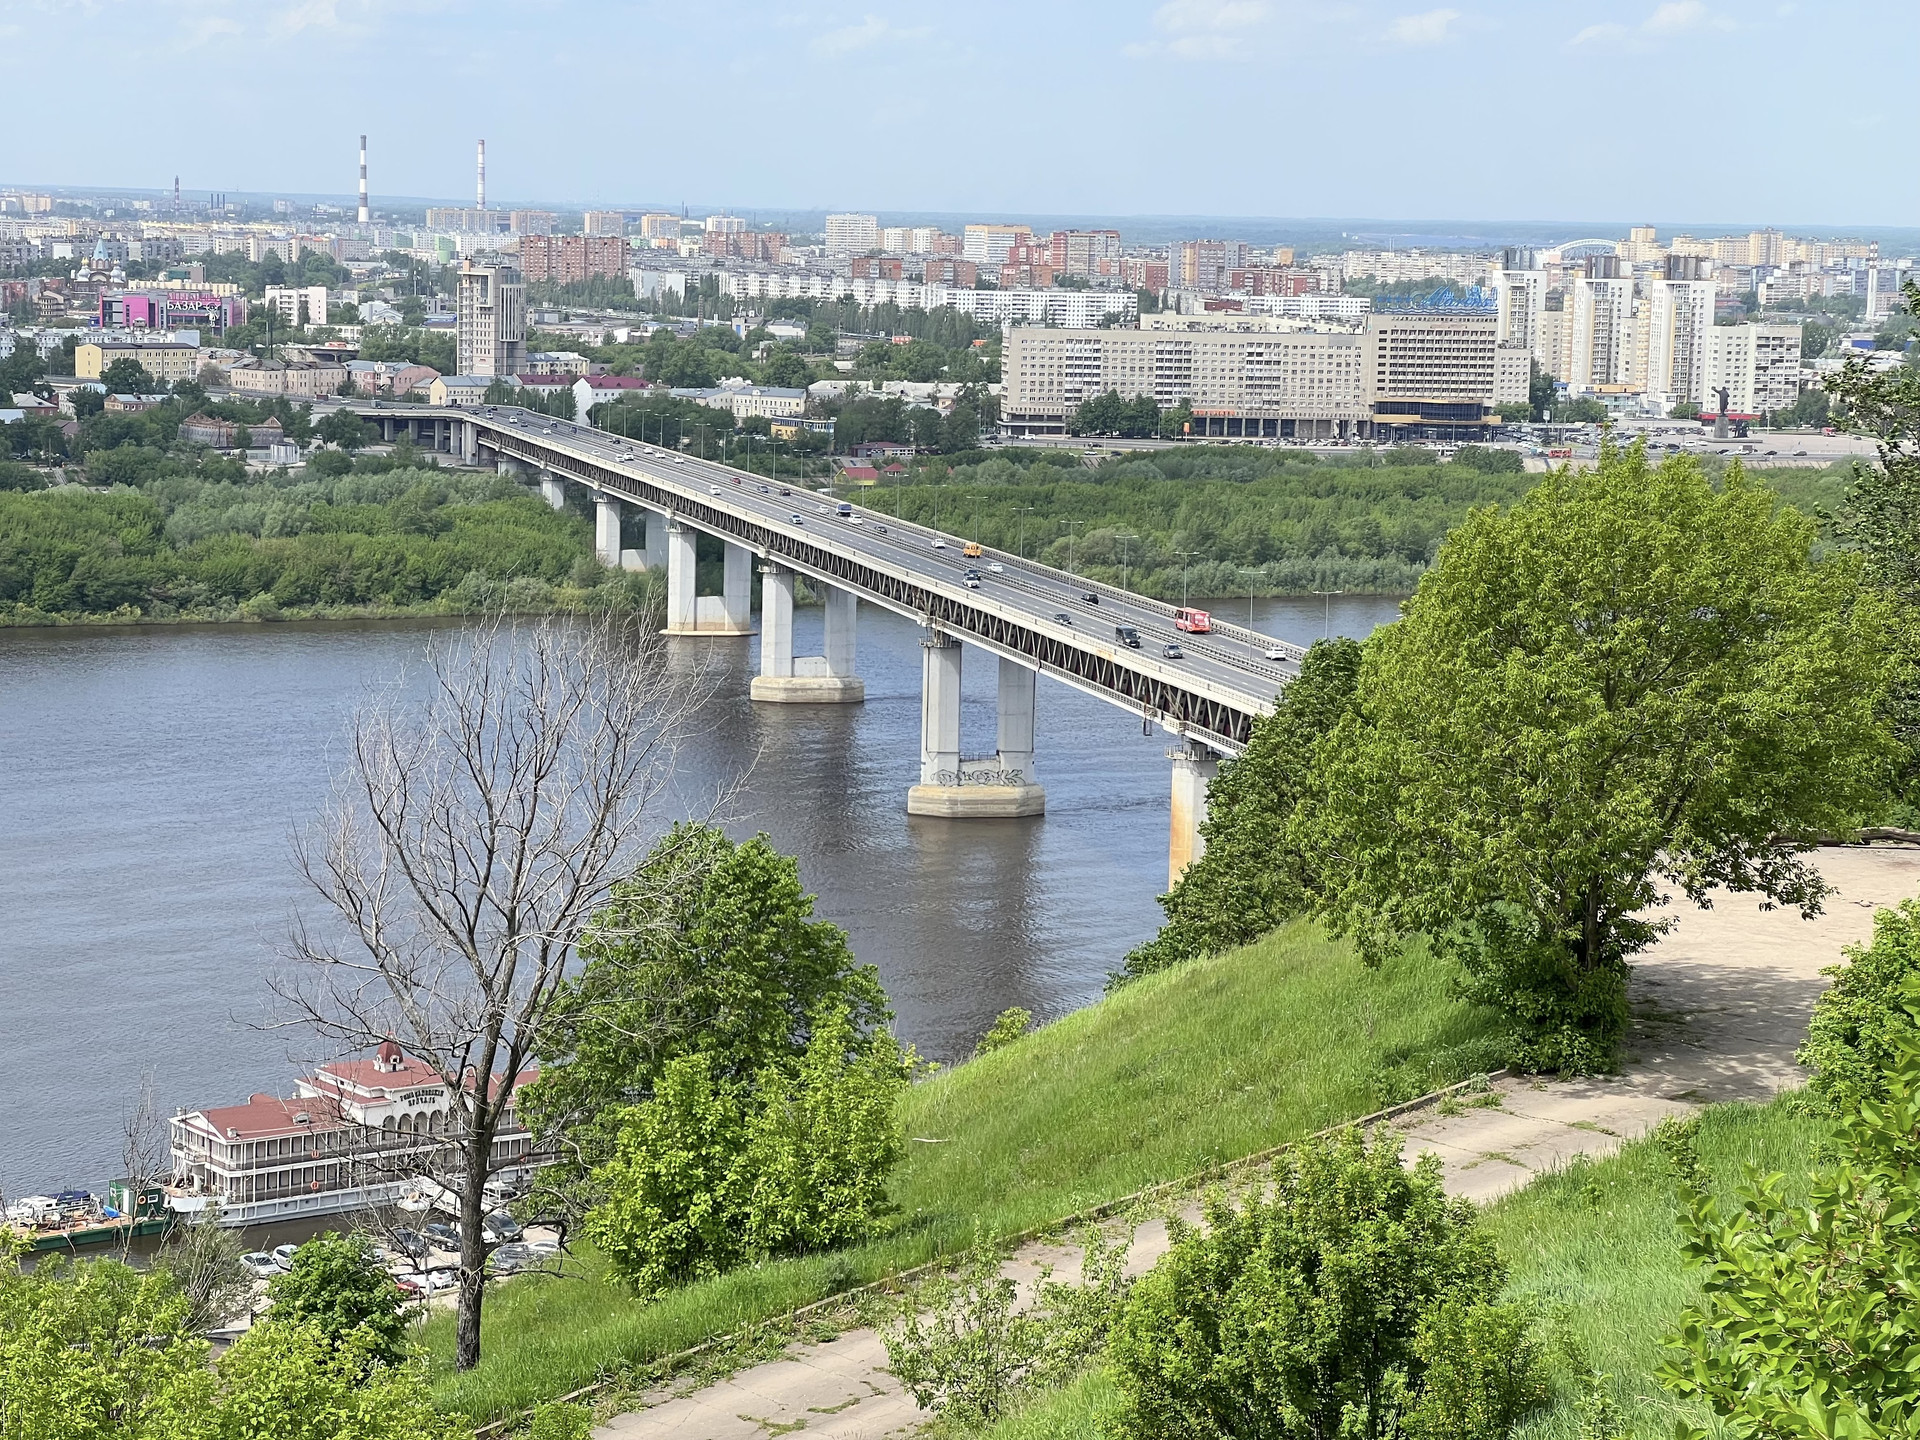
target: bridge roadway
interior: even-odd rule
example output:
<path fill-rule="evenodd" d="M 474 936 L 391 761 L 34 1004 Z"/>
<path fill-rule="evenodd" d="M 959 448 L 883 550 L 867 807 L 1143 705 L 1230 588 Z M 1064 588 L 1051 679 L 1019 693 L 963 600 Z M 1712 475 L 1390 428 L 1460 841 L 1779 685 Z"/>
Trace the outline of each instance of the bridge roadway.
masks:
<path fill-rule="evenodd" d="M 692 569 L 678 582 L 670 567 L 693 557 L 688 526 L 759 558 L 769 597 L 763 605 L 763 674 L 771 674 L 776 577 L 783 571 L 805 577 L 829 598 L 829 650 L 833 647 L 835 589 L 901 614 L 928 629 L 930 646 L 964 642 L 1137 714 L 1176 738 L 1171 873 L 1198 853 L 1205 784 L 1218 758 L 1242 751 L 1254 720 L 1297 672 L 1303 648 L 1215 618 L 1212 633 L 1200 637 L 1175 629 L 1174 606 L 988 547 L 977 560 L 963 557 L 964 538 L 858 506 L 841 518 L 834 499 L 816 491 L 579 424 L 507 406 L 454 411 L 406 405 L 354 404 L 351 408 L 393 440 L 403 429 L 471 464 L 494 465 L 540 482 L 569 481 L 588 487 L 602 504 L 625 501 L 688 540 L 668 547 L 670 631 L 677 589 L 692 597 Z M 1142 645 L 1132 649 L 1115 636 L 1119 625 L 1136 628 Z M 650 545 L 628 563 L 658 564 L 660 547 Z M 974 782 L 961 762 L 943 776 L 964 786 Z M 620 564 L 617 537 L 608 548 L 603 528 L 602 559 Z M 1009 669 L 1002 663 L 1003 751 Z M 744 566 L 739 575 L 739 620 L 746 620 Z M 929 655 L 928 696 L 942 684 Z M 957 651 L 951 704 L 957 728 Z M 938 723 L 929 699 L 922 731 Z M 1033 813 L 928 809 L 920 813 Z M 1185 652 L 1178 660 L 1163 653 L 1169 643 Z M 923 755 L 939 747 L 923 733 Z M 978 571 L 978 588 L 966 584 L 967 571 Z M 1031 766 L 1030 717 L 1024 748 Z"/>

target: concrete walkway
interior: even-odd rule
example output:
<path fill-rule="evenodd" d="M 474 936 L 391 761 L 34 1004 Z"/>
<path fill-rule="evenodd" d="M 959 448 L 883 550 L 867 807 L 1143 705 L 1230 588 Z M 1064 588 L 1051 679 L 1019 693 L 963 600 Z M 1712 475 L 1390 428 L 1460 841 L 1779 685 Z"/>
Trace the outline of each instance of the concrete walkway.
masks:
<path fill-rule="evenodd" d="M 1707 912 L 1678 901 L 1678 927 L 1637 962 L 1631 991 L 1635 1014 L 1623 1075 L 1573 1082 L 1506 1081 L 1497 1086 L 1501 1103 L 1414 1116 L 1402 1125 L 1409 1157 L 1430 1150 L 1442 1159 L 1449 1191 L 1480 1201 L 1496 1198 L 1578 1155 L 1602 1157 L 1670 1115 L 1724 1100 L 1764 1100 L 1802 1077 L 1792 1058 L 1825 980 L 1819 972 L 1842 959 L 1842 947 L 1869 939 L 1874 911 L 1920 893 L 1920 848 L 1875 847 L 1824 850 L 1818 858 L 1823 875 L 1839 889 L 1820 918 L 1803 923 L 1794 911 L 1765 913 L 1744 897 L 1725 897 Z M 749 1440 L 800 1432 L 811 1440 L 870 1440 L 909 1433 L 927 1418 L 886 1370 L 886 1352 L 876 1331 L 862 1328 L 681 1395 L 664 1388 L 647 1408 L 617 1417 L 593 1431 L 602 1440 Z M 1026 1246 L 1009 1261 L 1008 1272 L 1025 1281 L 1050 1262 L 1058 1279 L 1073 1279 L 1079 1254 L 1058 1245 Z M 1167 1251 L 1166 1226 L 1155 1220 L 1136 1231 L 1128 1268 L 1143 1271 Z"/>

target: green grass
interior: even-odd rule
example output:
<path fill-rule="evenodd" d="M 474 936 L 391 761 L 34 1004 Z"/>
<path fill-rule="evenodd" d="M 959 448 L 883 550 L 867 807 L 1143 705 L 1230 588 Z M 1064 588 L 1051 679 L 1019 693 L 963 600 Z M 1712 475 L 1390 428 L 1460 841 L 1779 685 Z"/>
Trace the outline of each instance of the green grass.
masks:
<path fill-rule="evenodd" d="M 1607 1160 L 1572 1165 L 1489 1207 L 1484 1219 L 1512 1268 L 1508 1295 L 1533 1300 L 1540 1308 L 1546 1337 L 1568 1340 L 1589 1365 L 1606 1375 L 1627 1433 L 1648 1440 L 1670 1434 L 1678 1417 L 1713 1428 L 1706 1411 L 1682 1405 L 1653 1378 L 1663 1338 L 1700 1288 L 1679 1248 L 1672 1171 L 1655 1143 L 1639 1140 Z M 1817 1123 L 1794 1113 L 1789 1099 L 1766 1106 L 1725 1105 L 1704 1112 L 1698 1150 L 1724 1205 L 1729 1204 L 1749 1162 L 1764 1170 L 1801 1174 L 1821 1131 Z M 1098 1367 L 1071 1386 L 1032 1398 L 980 1440 L 1098 1440 L 1100 1413 L 1119 1403 L 1112 1377 Z M 1518 1431 L 1516 1440 L 1558 1440 L 1579 1435 L 1571 1369 L 1557 1356 L 1558 1403 Z"/>
<path fill-rule="evenodd" d="M 1699 1297 L 1698 1281 L 1680 1251 L 1672 1174 L 1656 1144 L 1639 1140 L 1612 1158 L 1547 1176 L 1489 1209 L 1486 1220 L 1512 1267 L 1510 1291 L 1538 1302 L 1552 1329 L 1570 1338 L 1589 1364 L 1608 1376 L 1623 1421 L 1640 1437 L 1671 1434 L 1673 1420 L 1685 1413 L 1694 1424 L 1709 1424 L 1706 1412 L 1683 1408 L 1653 1378 L 1663 1341 L 1682 1309 Z M 1765 1106 L 1726 1105 L 1704 1112 L 1698 1150 L 1724 1206 L 1730 1203 L 1748 1165 L 1801 1176 L 1822 1132 L 1818 1122 L 1795 1113 L 1788 1099 Z M 1524 1430 L 1525 1440 L 1578 1435 L 1577 1420 L 1564 1402 Z"/>
<path fill-rule="evenodd" d="M 893 1191 L 901 1212 L 888 1234 L 845 1252 L 752 1267 L 643 1305 L 606 1280 L 595 1257 L 586 1257 L 580 1279 L 526 1279 L 504 1286 L 487 1301 L 481 1366 L 464 1374 L 451 1373 L 452 1319 L 440 1314 L 426 1327 L 440 1405 L 482 1420 L 497 1416 L 820 1298 L 966 1246 L 977 1230 L 1010 1235 L 1199 1168 L 1262 1150 L 1374 1108 L 1376 1075 L 1386 1063 L 1474 1040 L 1489 1022 L 1448 998 L 1449 969 L 1419 947 L 1375 971 L 1361 965 L 1348 947 L 1297 924 L 1241 950 L 1147 978 L 1014 1044 L 915 1087 L 903 1104 L 908 1150 Z"/>

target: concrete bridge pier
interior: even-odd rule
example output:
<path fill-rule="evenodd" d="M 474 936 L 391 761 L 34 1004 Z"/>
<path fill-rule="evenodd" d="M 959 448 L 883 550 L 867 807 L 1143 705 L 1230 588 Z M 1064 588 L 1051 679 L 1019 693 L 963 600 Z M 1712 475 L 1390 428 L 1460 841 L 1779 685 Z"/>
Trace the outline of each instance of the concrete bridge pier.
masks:
<path fill-rule="evenodd" d="M 595 556 L 604 567 L 619 569 L 622 563 L 622 505 L 618 499 L 603 493 L 596 493 L 595 498 Z"/>
<path fill-rule="evenodd" d="M 965 760 L 960 745 L 960 707 L 963 647 L 945 633 L 932 629 L 923 643 L 922 753 L 921 782 L 908 790 L 907 813 L 938 818 L 1010 818 L 1043 814 L 1046 796 L 1033 771 L 1035 672 L 1004 658 L 999 661 L 999 698 L 996 755 L 986 759 Z"/>
<path fill-rule="evenodd" d="M 1201 828 L 1207 817 L 1207 795 L 1210 782 L 1218 772 L 1219 757 L 1198 742 L 1187 741 L 1166 752 L 1172 763 L 1170 842 L 1169 851 L 1169 890 L 1177 883 L 1186 869 L 1204 853 L 1205 841 Z"/>
<path fill-rule="evenodd" d="M 701 597 L 698 593 L 696 531 L 670 515 L 666 517 L 667 621 L 664 634 L 676 635 L 738 636 L 752 633 L 751 612 L 752 551 L 730 542 L 726 543 L 722 595 Z"/>
<path fill-rule="evenodd" d="M 834 586 L 825 589 L 825 654 L 817 656 L 794 657 L 792 631 L 794 573 L 772 562 L 763 567 L 761 634 L 761 672 L 750 684 L 751 699 L 772 703 L 859 703 L 865 701 L 864 681 L 855 674 L 857 596 Z"/>
<path fill-rule="evenodd" d="M 542 498 L 556 511 L 564 509 L 566 503 L 564 485 L 562 481 L 550 472 L 542 472 L 539 479 L 539 488 Z"/>

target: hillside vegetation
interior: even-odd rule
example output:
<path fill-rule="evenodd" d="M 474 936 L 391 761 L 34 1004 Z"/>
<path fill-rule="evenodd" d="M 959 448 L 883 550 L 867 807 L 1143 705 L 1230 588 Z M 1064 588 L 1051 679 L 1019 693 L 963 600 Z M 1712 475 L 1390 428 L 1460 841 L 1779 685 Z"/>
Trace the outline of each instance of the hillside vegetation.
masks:
<path fill-rule="evenodd" d="M 977 1233 L 1012 1235 L 1211 1164 L 1256 1152 L 1369 1110 L 1413 1067 L 1467 1053 L 1490 1022 L 1451 999 L 1444 969 L 1417 946 L 1376 970 L 1308 926 L 1294 924 L 1250 946 L 1144 979 L 1015 1043 L 926 1081 L 909 1091 L 902 1113 L 910 1148 L 890 1191 L 899 1211 L 890 1230 L 869 1243 L 829 1255 L 760 1264 L 643 1304 L 604 1280 L 604 1264 L 589 1253 L 579 1280 L 515 1282 L 488 1300 L 485 1354 L 478 1369 L 453 1374 L 451 1317 L 435 1317 L 427 1333 L 441 1372 L 436 1392 L 442 1406 L 486 1419 L 587 1382 L 603 1371 L 638 1364 L 972 1243 Z"/>

